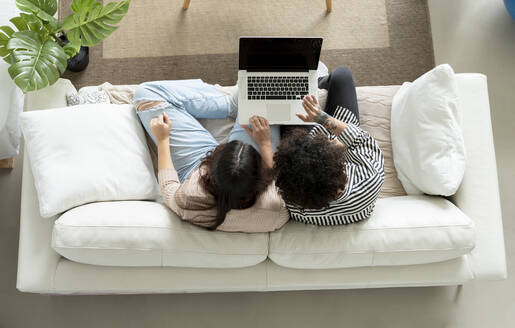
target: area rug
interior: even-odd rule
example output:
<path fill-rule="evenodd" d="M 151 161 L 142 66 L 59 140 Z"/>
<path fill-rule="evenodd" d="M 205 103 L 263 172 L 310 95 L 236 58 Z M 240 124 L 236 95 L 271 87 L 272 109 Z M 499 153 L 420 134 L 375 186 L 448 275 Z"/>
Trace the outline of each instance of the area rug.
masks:
<path fill-rule="evenodd" d="M 324 40 L 321 59 L 331 70 L 344 64 L 353 71 L 357 85 L 393 85 L 414 79 L 434 66 L 434 60 L 427 4 L 427 0 L 333 0 L 333 11 L 327 14 L 324 0 L 192 0 L 189 10 L 182 10 L 182 0 L 132 0 L 129 11 L 116 31 L 102 44 L 90 49 L 90 63 L 87 69 L 80 73 L 66 72 L 63 77 L 70 79 L 77 88 L 88 85 L 97 85 L 107 81 L 113 84 L 135 84 L 152 80 L 200 78 L 207 82 L 231 85 L 237 81 L 238 37 L 243 36 L 322 36 Z M 60 16 L 68 14 L 71 0 L 61 0 L 60 5 Z"/>

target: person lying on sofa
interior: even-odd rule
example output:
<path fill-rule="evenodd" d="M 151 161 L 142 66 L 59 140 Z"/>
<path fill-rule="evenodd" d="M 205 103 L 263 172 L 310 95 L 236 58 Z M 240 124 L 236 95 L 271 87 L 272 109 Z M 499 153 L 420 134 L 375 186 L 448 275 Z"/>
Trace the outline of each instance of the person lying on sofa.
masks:
<path fill-rule="evenodd" d="M 359 114 L 355 87 L 352 74 L 348 68 L 340 67 L 327 76 L 319 78 L 319 88 L 328 89 L 328 95 L 325 111 L 321 110 L 316 98 L 311 95 L 304 97 L 303 102 L 304 114 L 298 114 L 299 118 L 305 122 L 314 122 L 319 123 L 309 131 L 302 129 L 297 130 L 281 141 L 274 156 L 276 185 L 286 204 L 292 219 L 305 223 L 319 225 L 337 225 L 353 223 L 368 218 L 373 210 L 379 192 L 384 180 L 384 161 L 382 152 L 373 138 L 359 127 Z"/>
<path fill-rule="evenodd" d="M 164 203 L 184 220 L 206 228 L 223 231 L 256 232 L 264 232 L 276 230 L 289 220 L 288 212 L 274 185 L 271 171 L 273 164 L 273 153 L 280 139 L 279 126 L 271 127 L 265 119 L 258 117 L 252 117 L 250 123 L 252 128 L 240 126 L 236 121 L 229 135 L 228 142 L 220 145 L 214 138 L 196 119 L 201 118 L 223 118 L 237 115 L 236 96 L 199 80 L 181 80 L 179 81 L 160 81 L 143 83 L 137 87 L 134 97 L 137 113 L 144 127 L 157 145 L 158 153 L 158 179 Z"/>

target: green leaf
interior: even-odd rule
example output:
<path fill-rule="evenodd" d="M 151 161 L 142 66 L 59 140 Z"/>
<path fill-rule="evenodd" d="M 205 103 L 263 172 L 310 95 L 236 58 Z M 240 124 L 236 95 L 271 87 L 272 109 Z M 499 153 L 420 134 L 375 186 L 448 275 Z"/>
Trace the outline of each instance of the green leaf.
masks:
<path fill-rule="evenodd" d="M 7 44 L 12 35 L 16 32 L 9 26 L 0 26 L 0 55 L 7 63 L 11 64 L 11 59 L 10 55 L 11 51 L 7 48 Z M 21 16 L 10 18 L 10 22 L 20 31 L 27 30 L 30 28 L 25 21 Z"/>
<path fill-rule="evenodd" d="M 71 8 L 73 12 L 77 12 L 82 8 L 92 7 L 90 6 L 97 0 L 73 0 L 71 4 Z"/>
<path fill-rule="evenodd" d="M 7 26 L 0 26 L 0 57 L 9 64 L 11 64 L 11 59 L 10 55 L 11 51 L 7 48 L 7 44 L 11 37 L 14 32 L 14 31 L 11 27 Z"/>
<path fill-rule="evenodd" d="M 74 56 L 79 52 L 81 45 L 80 41 L 78 42 L 70 42 L 66 44 L 63 48 L 68 58 L 70 58 Z"/>
<path fill-rule="evenodd" d="M 109 36 L 118 27 L 112 25 L 119 23 L 127 12 L 130 4 L 130 0 L 118 2 L 111 2 L 104 6 L 101 3 L 88 0 L 75 0 L 72 4 L 72 9 L 74 8 L 75 13 L 67 17 L 64 21 L 61 27 L 63 30 L 67 30 L 66 34 L 70 42 L 75 42 L 80 41 L 83 46 L 93 46 L 101 42 Z"/>
<path fill-rule="evenodd" d="M 56 0 L 16 0 L 16 4 L 20 11 L 27 14 L 33 14 L 46 23 L 47 23 L 52 34 L 56 32 L 60 27 L 58 22 L 53 16 L 57 9 L 57 4 Z M 55 11 L 54 8 L 54 1 L 55 3 Z"/>
<path fill-rule="evenodd" d="M 66 60 L 66 54 L 62 48 L 52 40 L 42 40 L 37 32 L 31 31 L 21 31 L 13 34 L 7 45 L 7 49 L 11 50 L 11 55 L 13 59 L 14 63 L 9 67 L 8 71 L 11 77 L 24 93 L 41 89 L 56 82 L 60 75 L 65 71 L 67 63 Z"/>
<path fill-rule="evenodd" d="M 50 22 L 46 22 L 41 19 L 33 14 L 19 13 L 22 19 L 28 27 L 28 29 L 33 31 L 38 32 L 43 39 L 46 39 L 49 35 L 53 35 L 58 31 L 59 23 L 55 20 Z"/>
<path fill-rule="evenodd" d="M 21 16 L 10 19 L 10 21 L 19 31 L 28 30 L 29 28 L 25 20 L 24 20 Z"/>
<path fill-rule="evenodd" d="M 37 32 L 42 39 L 46 39 L 49 33 L 48 29 L 44 26 L 43 22 L 36 16 L 32 14 L 30 14 L 20 13 L 21 18 L 25 21 L 26 25 L 30 28 L 27 28 L 32 31 Z"/>
<path fill-rule="evenodd" d="M 1 26 L 0 29 L 6 36 L 10 38 L 15 31 L 10 27 L 8 26 Z"/>
<path fill-rule="evenodd" d="M 37 14 L 40 10 L 51 16 L 55 15 L 57 11 L 57 0 L 16 0 L 16 4 L 19 9 L 23 12 L 28 13 L 33 13 Z"/>

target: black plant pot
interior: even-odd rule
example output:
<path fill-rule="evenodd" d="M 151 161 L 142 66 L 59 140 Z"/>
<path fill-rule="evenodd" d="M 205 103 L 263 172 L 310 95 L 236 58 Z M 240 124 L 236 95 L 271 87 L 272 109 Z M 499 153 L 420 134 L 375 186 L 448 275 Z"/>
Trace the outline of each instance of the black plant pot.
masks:
<path fill-rule="evenodd" d="M 74 56 L 68 59 L 67 60 L 67 71 L 78 72 L 85 70 L 89 63 L 89 47 L 82 47 L 81 45 L 79 52 Z M 59 38 L 62 42 L 62 46 L 69 42 L 66 35 L 62 34 Z"/>
<path fill-rule="evenodd" d="M 67 70 L 74 72 L 79 72 L 85 70 L 89 63 L 89 47 L 81 47 L 79 51 L 76 55 L 72 57 L 67 60 Z"/>

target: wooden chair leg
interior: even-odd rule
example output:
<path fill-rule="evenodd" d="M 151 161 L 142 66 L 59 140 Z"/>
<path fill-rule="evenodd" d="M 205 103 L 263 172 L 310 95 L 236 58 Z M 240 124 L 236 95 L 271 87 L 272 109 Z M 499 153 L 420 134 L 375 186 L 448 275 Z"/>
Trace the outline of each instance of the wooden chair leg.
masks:
<path fill-rule="evenodd" d="M 327 11 L 330 12 L 332 11 L 332 0 L 326 0 L 326 3 Z"/>
<path fill-rule="evenodd" d="M 192 0 L 184 0 L 183 7 L 184 10 L 187 10 L 189 8 L 190 2 Z"/>
<path fill-rule="evenodd" d="M 0 168 L 3 168 L 10 169 L 14 168 L 14 157 L 10 157 L 12 158 L 5 159 L 1 159 L 0 162 Z"/>

